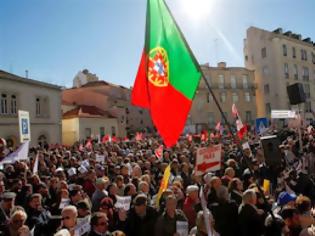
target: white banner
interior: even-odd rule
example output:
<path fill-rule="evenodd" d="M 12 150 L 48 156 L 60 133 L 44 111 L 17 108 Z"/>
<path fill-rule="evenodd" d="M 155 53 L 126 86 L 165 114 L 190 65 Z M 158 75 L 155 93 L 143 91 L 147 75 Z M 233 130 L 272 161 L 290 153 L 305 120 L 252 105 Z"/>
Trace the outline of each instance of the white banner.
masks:
<path fill-rule="evenodd" d="M 105 155 L 102 155 L 96 154 L 96 162 L 100 163 L 104 163 L 105 161 Z"/>
<path fill-rule="evenodd" d="M 296 116 L 296 112 L 291 110 L 272 110 L 271 113 L 271 118 L 274 119 L 280 119 L 295 118 Z"/>
<path fill-rule="evenodd" d="M 130 209 L 131 197 L 131 196 L 122 197 L 117 195 L 116 196 L 117 202 L 116 200 L 115 206 L 117 209 L 121 209 L 122 208 L 126 211 L 128 211 Z"/>
<path fill-rule="evenodd" d="M 31 139 L 31 135 L 29 113 L 28 111 L 24 111 L 20 110 L 18 111 L 19 123 L 19 128 L 20 138 L 20 142 L 23 143 L 26 141 L 30 141 Z"/>
<path fill-rule="evenodd" d="M 86 216 L 85 218 L 78 220 L 77 225 L 75 228 L 75 230 L 74 235 L 77 236 L 81 236 L 89 232 L 91 228 L 90 225 L 90 216 Z"/>
<path fill-rule="evenodd" d="M 176 233 L 180 236 L 188 236 L 189 227 L 188 226 L 188 222 L 184 221 L 176 221 Z"/>
<path fill-rule="evenodd" d="M 210 171 L 215 171 L 220 170 L 221 166 L 221 151 L 222 147 L 221 144 L 210 147 L 204 148 L 198 148 L 197 151 L 196 163 L 195 167 L 195 171 L 197 175 L 201 175 Z"/>
<path fill-rule="evenodd" d="M 26 141 L 26 142 L 20 145 L 20 146 L 15 152 L 11 153 L 3 159 L 0 163 L 2 164 L 13 163 L 18 160 L 27 160 L 28 158 L 29 145 L 29 141 Z"/>

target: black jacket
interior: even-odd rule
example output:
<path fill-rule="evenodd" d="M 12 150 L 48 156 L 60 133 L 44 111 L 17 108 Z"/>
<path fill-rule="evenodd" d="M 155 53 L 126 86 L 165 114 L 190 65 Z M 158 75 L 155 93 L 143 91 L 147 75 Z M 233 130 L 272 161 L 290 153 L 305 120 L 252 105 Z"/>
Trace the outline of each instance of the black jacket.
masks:
<path fill-rule="evenodd" d="M 258 214 L 256 209 L 251 205 L 247 204 L 245 204 L 240 206 L 239 211 L 239 227 L 241 232 L 240 236 L 260 236 L 263 234 L 264 228 L 264 221 L 263 217 Z"/>

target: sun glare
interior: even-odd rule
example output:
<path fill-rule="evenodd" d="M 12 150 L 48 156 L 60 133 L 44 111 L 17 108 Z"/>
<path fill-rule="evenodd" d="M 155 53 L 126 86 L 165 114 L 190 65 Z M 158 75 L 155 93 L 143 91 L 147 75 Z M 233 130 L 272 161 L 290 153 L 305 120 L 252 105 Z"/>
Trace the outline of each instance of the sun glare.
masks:
<path fill-rule="evenodd" d="M 213 5 L 214 0 L 182 0 L 183 8 L 183 9 L 187 15 L 191 18 L 195 20 L 199 20 L 208 16 L 209 15 Z"/>

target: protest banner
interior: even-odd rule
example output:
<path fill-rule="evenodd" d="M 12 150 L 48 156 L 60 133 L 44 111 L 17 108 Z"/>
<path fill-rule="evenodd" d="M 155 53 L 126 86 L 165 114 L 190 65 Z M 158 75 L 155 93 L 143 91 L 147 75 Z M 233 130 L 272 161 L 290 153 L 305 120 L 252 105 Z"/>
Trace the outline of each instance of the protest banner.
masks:
<path fill-rule="evenodd" d="M 196 175 L 201 175 L 210 171 L 215 171 L 220 170 L 221 166 L 221 151 L 222 147 L 221 144 L 210 147 L 197 149 L 197 154 L 195 168 Z"/>
<path fill-rule="evenodd" d="M 116 195 L 117 202 L 116 200 L 115 207 L 118 209 L 125 209 L 123 210 L 128 211 L 130 209 L 131 197 L 132 196 L 128 196 L 124 197 L 118 196 Z"/>

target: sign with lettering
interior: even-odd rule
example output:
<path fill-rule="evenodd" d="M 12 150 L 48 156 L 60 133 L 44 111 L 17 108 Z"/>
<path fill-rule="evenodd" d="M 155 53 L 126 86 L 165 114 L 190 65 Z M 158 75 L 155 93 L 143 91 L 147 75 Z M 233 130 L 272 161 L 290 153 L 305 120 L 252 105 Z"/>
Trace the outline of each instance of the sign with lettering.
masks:
<path fill-rule="evenodd" d="M 116 194 L 116 196 L 117 202 L 116 200 L 115 206 L 117 209 L 121 209 L 122 208 L 126 211 L 128 211 L 130 209 L 131 197 L 132 196 L 128 196 L 124 197 L 118 196 Z"/>
<path fill-rule="evenodd" d="M 23 143 L 26 141 L 30 141 L 31 140 L 30 125 L 29 113 L 28 111 L 24 111 L 20 110 L 18 111 L 19 123 L 19 128 L 20 138 L 20 142 Z"/>
<path fill-rule="evenodd" d="M 220 143 L 219 145 L 215 145 L 210 147 L 197 149 L 197 154 L 195 167 L 195 171 L 197 175 L 201 175 L 208 172 L 220 170 L 221 166 L 221 151 L 222 147 Z"/>

